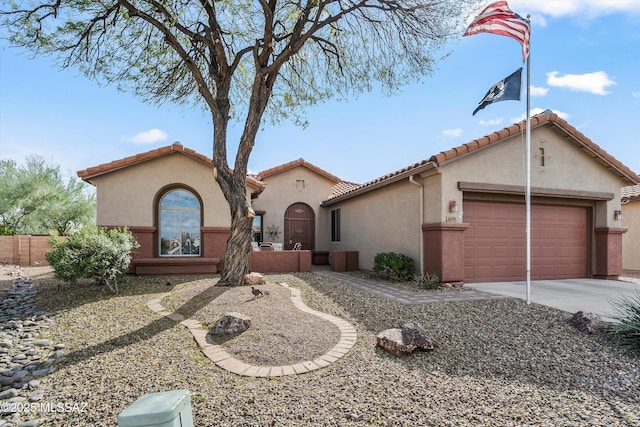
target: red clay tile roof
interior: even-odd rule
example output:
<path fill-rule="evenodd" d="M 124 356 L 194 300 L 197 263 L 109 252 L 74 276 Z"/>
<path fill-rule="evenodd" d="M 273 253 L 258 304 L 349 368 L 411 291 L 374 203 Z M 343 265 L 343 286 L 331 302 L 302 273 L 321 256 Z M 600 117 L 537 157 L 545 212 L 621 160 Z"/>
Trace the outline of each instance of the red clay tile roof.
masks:
<path fill-rule="evenodd" d="M 601 160 L 604 165 L 631 183 L 636 184 L 640 182 L 640 177 L 630 169 L 604 150 L 566 121 L 550 110 L 547 110 L 542 113 L 531 117 L 530 123 L 531 129 L 545 125 L 556 126 L 567 134 L 578 145 L 593 157 Z M 507 138 L 525 132 L 526 128 L 526 121 L 522 121 L 508 127 L 449 150 L 440 153 L 431 157 L 429 160 L 440 166 L 467 154 L 484 147 L 502 141 Z"/>
<path fill-rule="evenodd" d="M 363 184 L 359 187 L 347 189 L 344 193 L 333 194 L 326 200 L 322 202 L 322 206 L 332 204 L 336 202 L 392 183 L 418 173 L 443 165 L 488 146 L 502 141 L 512 136 L 517 135 L 526 131 L 526 121 L 522 121 L 508 127 L 451 149 L 432 156 L 427 160 L 422 161 Z M 564 120 L 549 110 L 531 117 L 530 123 L 531 129 L 545 125 L 556 126 L 572 138 L 575 143 L 579 145 L 593 157 L 600 159 L 602 163 L 630 183 L 636 184 L 640 183 L 640 177 Z"/>
<path fill-rule="evenodd" d="M 357 194 L 361 194 L 392 183 L 435 167 L 434 163 L 424 160 L 397 171 L 388 174 L 381 177 L 365 183 L 359 186 L 347 188 L 343 193 L 332 193 L 329 198 L 328 198 L 321 203 L 322 206 L 327 206 L 334 203 Z"/>
<path fill-rule="evenodd" d="M 178 142 L 168 146 L 162 147 L 122 159 L 81 170 L 77 172 L 78 177 L 90 183 L 92 178 L 117 171 L 118 170 L 168 155 L 177 153 L 191 158 L 207 166 L 212 168 L 212 159 L 184 146 Z M 250 177 L 247 177 L 247 183 L 258 189 L 263 188 L 264 184 Z"/>
<path fill-rule="evenodd" d="M 300 166 L 305 167 L 323 176 L 336 184 L 342 182 L 341 179 L 318 167 L 309 162 L 305 161 L 302 157 L 298 159 L 263 171 L 256 175 L 256 179 L 260 180 L 294 168 Z"/>
<path fill-rule="evenodd" d="M 621 192 L 621 199 L 624 201 L 640 201 L 640 184 L 636 184 L 638 185 L 622 187 Z"/>
<path fill-rule="evenodd" d="M 333 186 L 330 194 L 329 197 L 330 198 L 334 197 L 335 195 L 339 195 L 347 192 L 353 189 L 360 187 L 360 184 L 353 183 L 345 181 L 341 181 Z"/>

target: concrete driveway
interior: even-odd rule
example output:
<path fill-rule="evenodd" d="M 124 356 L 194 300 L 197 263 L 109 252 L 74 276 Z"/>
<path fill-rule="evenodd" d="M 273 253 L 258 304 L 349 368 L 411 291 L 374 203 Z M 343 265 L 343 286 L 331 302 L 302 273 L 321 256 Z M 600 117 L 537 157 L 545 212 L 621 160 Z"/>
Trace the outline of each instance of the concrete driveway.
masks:
<path fill-rule="evenodd" d="M 630 297 L 640 295 L 640 284 L 622 281 L 591 279 L 579 279 L 551 280 L 532 281 L 530 288 L 531 302 L 552 307 L 572 313 L 579 311 L 588 312 L 600 315 L 604 320 L 611 320 L 611 316 L 615 313 L 614 303 L 624 297 Z M 466 287 L 526 300 L 526 282 L 514 282 L 478 283 L 465 284 Z"/>

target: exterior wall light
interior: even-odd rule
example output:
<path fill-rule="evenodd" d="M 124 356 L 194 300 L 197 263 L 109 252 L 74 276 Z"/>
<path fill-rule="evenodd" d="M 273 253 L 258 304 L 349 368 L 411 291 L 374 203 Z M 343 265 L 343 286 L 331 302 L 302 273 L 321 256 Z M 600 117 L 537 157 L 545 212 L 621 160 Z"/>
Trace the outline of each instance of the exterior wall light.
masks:
<path fill-rule="evenodd" d="M 454 213 L 454 212 L 458 212 L 458 205 L 456 201 L 454 200 L 450 200 L 449 203 L 449 212 Z"/>
<path fill-rule="evenodd" d="M 614 213 L 614 220 L 623 220 L 623 214 L 621 210 L 615 210 Z"/>

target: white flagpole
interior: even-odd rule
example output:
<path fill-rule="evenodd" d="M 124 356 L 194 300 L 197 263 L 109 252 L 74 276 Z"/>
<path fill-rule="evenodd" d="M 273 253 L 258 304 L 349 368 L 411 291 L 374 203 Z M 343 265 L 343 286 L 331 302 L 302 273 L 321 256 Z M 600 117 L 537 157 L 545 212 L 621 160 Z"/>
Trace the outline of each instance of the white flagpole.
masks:
<path fill-rule="evenodd" d="M 529 45 L 529 54 L 527 57 L 527 77 L 526 82 L 527 86 L 526 95 L 526 185 L 525 192 L 526 214 L 526 303 L 530 305 L 531 301 L 530 293 L 531 289 L 531 151 L 530 128 L 530 63 L 531 45 Z M 529 19 L 530 15 L 526 17 Z"/>

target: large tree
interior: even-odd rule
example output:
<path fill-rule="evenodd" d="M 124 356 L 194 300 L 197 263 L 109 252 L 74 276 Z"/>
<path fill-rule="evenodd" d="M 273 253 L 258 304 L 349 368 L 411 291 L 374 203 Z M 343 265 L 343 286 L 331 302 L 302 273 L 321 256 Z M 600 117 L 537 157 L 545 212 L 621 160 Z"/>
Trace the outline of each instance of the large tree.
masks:
<path fill-rule="evenodd" d="M 73 176 L 65 181 L 57 165 L 49 164 L 41 156 L 27 156 L 24 165 L 18 166 L 13 160 L 0 160 L 0 234 L 47 234 L 53 231 L 60 235 L 65 235 L 79 227 L 95 223 L 96 196 L 87 190 L 87 185 Z"/>
<path fill-rule="evenodd" d="M 304 107 L 334 96 L 347 97 L 369 90 L 377 83 L 385 92 L 392 92 L 408 81 L 433 71 L 435 53 L 452 36 L 460 33 L 460 19 L 467 15 L 465 8 L 474 0 L 49 0 L 12 0 L 10 8 L 0 11 L 5 16 L 2 24 L 11 43 L 28 49 L 37 54 L 54 54 L 63 67 L 77 66 L 88 76 L 133 92 L 148 102 L 201 103 L 210 111 L 213 125 L 213 165 L 214 175 L 230 206 L 231 224 L 220 284 L 238 285 L 247 269 L 251 231 L 252 211 L 246 197 L 246 176 L 249 157 L 264 116 L 276 121 L 286 117 L 304 123 Z M 227 125 L 234 119 L 244 120 L 244 128 L 237 147 L 233 169 L 228 162 Z"/>

